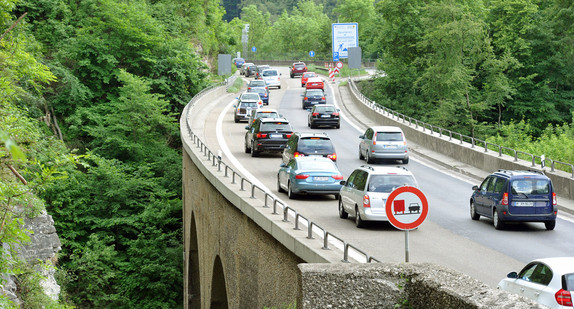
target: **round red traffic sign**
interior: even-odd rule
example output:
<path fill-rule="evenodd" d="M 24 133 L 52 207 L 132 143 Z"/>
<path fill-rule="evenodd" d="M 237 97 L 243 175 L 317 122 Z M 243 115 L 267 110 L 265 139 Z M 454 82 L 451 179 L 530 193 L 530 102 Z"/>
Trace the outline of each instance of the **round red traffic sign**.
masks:
<path fill-rule="evenodd" d="M 336 67 L 339 69 L 341 69 L 343 67 L 343 63 L 340 61 L 336 63 Z"/>
<path fill-rule="evenodd" d="M 426 219 L 428 212 L 428 202 L 424 194 L 418 188 L 409 186 L 402 186 L 391 192 L 386 202 L 385 206 L 387 217 L 390 223 L 395 227 L 402 230 L 409 230 L 417 228 Z"/>

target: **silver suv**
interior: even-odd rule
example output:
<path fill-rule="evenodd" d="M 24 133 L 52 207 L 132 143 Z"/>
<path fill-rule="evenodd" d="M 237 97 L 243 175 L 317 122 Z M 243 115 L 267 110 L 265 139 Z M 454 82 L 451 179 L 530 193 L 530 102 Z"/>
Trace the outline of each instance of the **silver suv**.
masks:
<path fill-rule="evenodd" d="M 391 192 L 400 187 L 405 186 L 409 186 L 418 187 L 417 181 L 412 173 L 406 168 L 402 166 L 391 167 L 389 166 L 375 166 L 363 165 L 353 171 L 346 181 L 341 181 L 342 186 L 339 195 L 339 203 L 338 210 L 340 218 L 346 219 L 350 213 L 355 219 L 355 223 L 358 228 L 364 227 L 366 221 L 388 221 L 385 208 L 387 199 Z"/>
<path fill-rule="evenodd" d="M 375 126 L 367 129 L 364 134 L 359 136 L 360 140 L 359 149 L 359 157 L 361 160 L 365 159 L 368 164 L 374 163 L 375 160 L 382 159 L 401 160 L 403 164 L 407 164 L 409 160 L 409 155 L 407 141 L 402 130 L 398 127 L 392 126 Z"/>

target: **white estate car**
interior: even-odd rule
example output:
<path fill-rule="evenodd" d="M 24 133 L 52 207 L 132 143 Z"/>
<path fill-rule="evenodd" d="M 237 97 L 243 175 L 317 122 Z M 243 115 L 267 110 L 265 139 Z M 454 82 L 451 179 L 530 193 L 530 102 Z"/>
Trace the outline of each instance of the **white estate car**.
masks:
<path fill-rule="evenodd" d="M 385 209 L 386 201 L 391 192 L 397 188 L 403 186 L 407 186 L 418 187 L 417 181 L 412 173 L 406 168 L 402 166 L 375 166 L 363 165 L 353 171 L 346 181 L 341 181 L 342 187 L 339 194 L 339 204 L 338 208 L 340 218 L 346 219 L 350 213 L 355 219 L 355 223 L 358 228 L 364 227 L 365 221 L 388 221 L 387 215 Z"/>
<path fill-rule="evenodd" d="M 569 308 L 573 308 L 572 295 L 574 288 L 574 257 L 553 257 L 533 260 L 529 263 L 519 272 L 510 272 L 507 277 L 499 282 L 498 287 L 500 289 L 532 299 L 541 304 L 556 309 Z"/>

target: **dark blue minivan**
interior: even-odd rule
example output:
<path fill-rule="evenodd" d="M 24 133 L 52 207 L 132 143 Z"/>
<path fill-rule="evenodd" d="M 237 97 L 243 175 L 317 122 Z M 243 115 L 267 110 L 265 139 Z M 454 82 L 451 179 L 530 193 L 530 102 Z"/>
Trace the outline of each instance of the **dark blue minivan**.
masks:
<path fill-rule="evenodd" d="M 480 186 L 472 186 L 474 191 L 470 199 L 470 215 L 473 220 L 477 220 L 482 216 L 493 218 L 495 229 L 503 229 L 506 222 L 544 222 L 546 230 L 553 230 L 556 224 L 557 210 L 557 199 L 550 179 L 542 172 L 530 170 L 526 171 L 505 170 L 501 169 L 487 177 Z"/>

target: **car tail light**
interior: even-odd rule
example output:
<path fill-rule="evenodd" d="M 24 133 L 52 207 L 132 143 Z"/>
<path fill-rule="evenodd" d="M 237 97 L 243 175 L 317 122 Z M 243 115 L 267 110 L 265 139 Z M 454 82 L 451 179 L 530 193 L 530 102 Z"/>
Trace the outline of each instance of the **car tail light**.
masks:
<path fill-rule="evenodd" d="M 310 175 L 304 174 L 298 174 L 294 177 L 297 179 L 307 179 L 309 176 Z"/>
<path fill-rule="evenodd" d="M 368 195 L 364 195 L 363 198 L 363 207 L 368 207 L 372 206 L 370 204 L 370 199 Z"/>
<path fill-rule="evenodd" d="M 304 154 L 297 152 L 295 152 L 294 155 L 294 157 L 301 157 L 306 156 Z"/>
<path fill-rule="evenodd" d="M 376 145 L 376 139 L 377 133 L 375 132 L 373 136 L 373 140 L 372 145 Z"/>
<path fill-rule="evenodd" d="M 308 97 L 304 97 L 303 101 L 304 100 L 307 101 L 308 99 Z"/>
<path fill-rule="evenodd" d="M 342 175 L 334 175 L 330 177 L 334 178 L 336 180 L 342 180 L 344 179 Z"/>
<path fill-rule="evenodd" d="M 257 138 L 267 138 L 267 135 L 269 134 L 263 133 L 257 133 Z"/>
<path fill-rule="evenodd" d="M 286 134 L 286 137 L 289 138 L 291 137 L 293 133 L 290 133 Z"/>
<path fill-rule="evenodd" d="M 553 192 L 552 195 L 552 202 L 553 206 L 557 205 L 557 197 L 555 192 Z"/>
<path fill-rule="evenodd" d="M 320 98 L 322 99 L 320 100 L 326 100 L 324 96 Z"/>
<path fill-rule="evenodd" d="M 328 158 L 334 161 L 336 161 L 337 157 L 336 153 L 331 154 L 327 155 Z"/>
<path fill-rule="evenodd" d="M 570 307 L 573 307 L 573 304 L 571 294 L 570 292 L 563 289 L 560 289 L 557 293 L 556 291 L 555 298 L 556 300 L 559 305 Z"/>
<path fill-rule="evenodd" d="M 508 199 L 508 194 L 506 191 L 503 195 L 501 203 L 503 205 L 508 205 L 509 200 Z"/>
<path fill-rule="evenodd" d="M 338 118 L 339 114 L 340 113 L 336 112 L 331 115 L 333 116 L 337 116 Z"/>
<path fill-rule="evenodd" d="M 316 112 L 312 113 L 313 118 L 314 117 L 316 117 L 320 114 Z"/>

